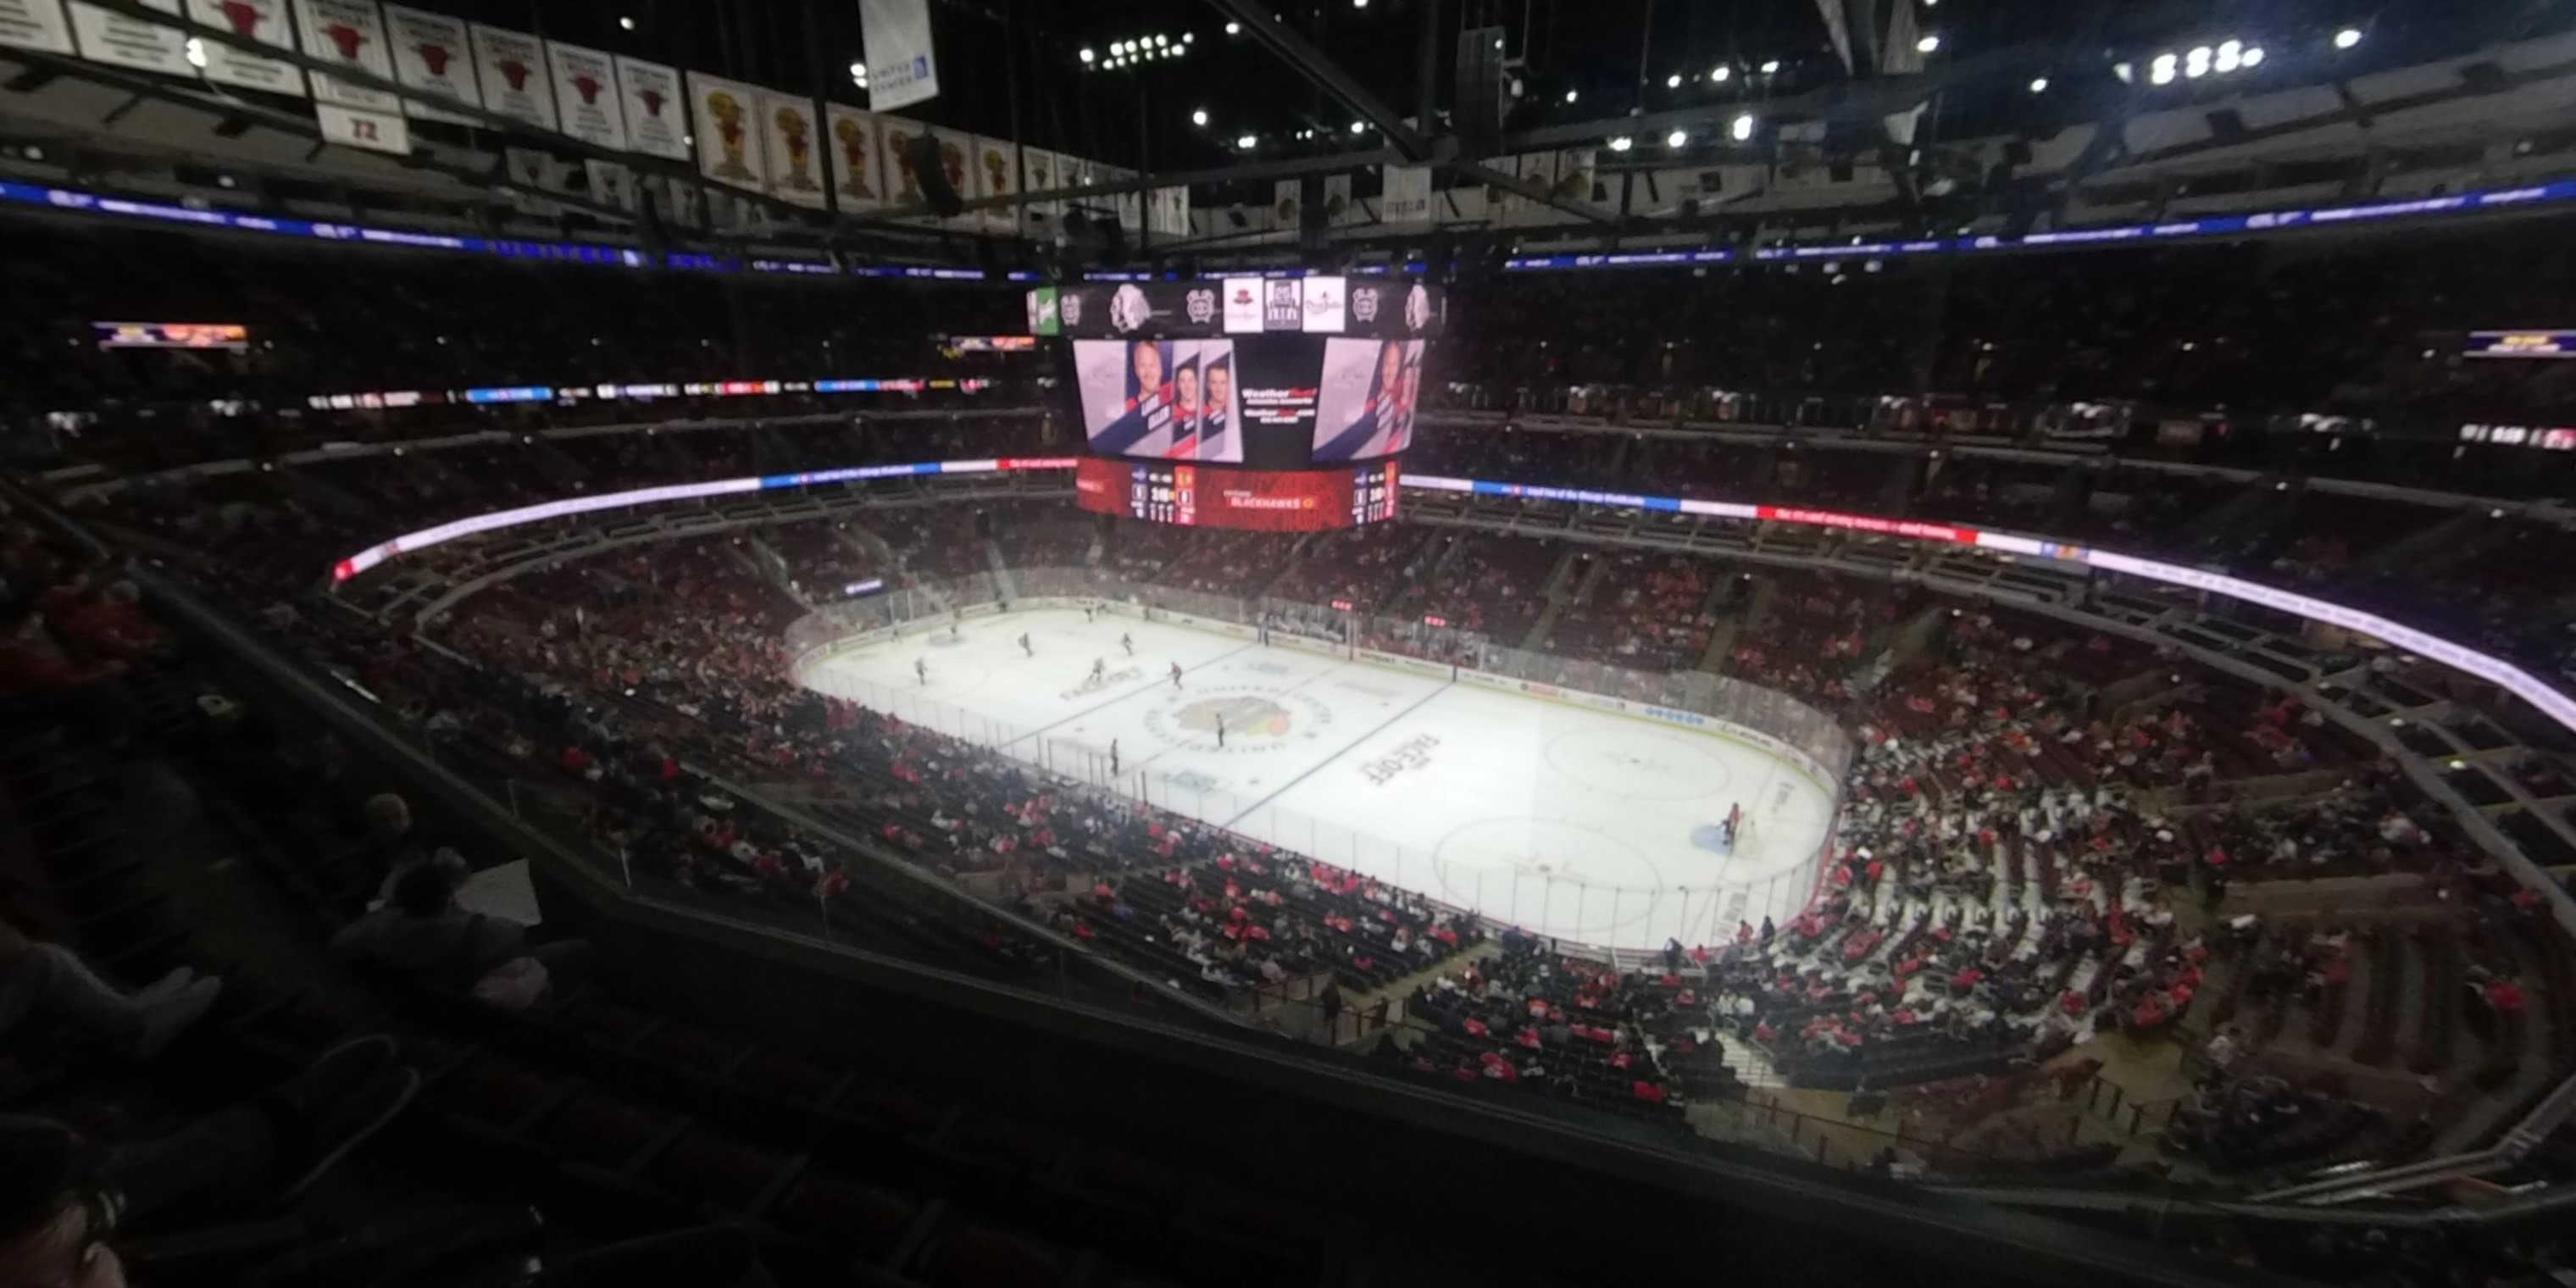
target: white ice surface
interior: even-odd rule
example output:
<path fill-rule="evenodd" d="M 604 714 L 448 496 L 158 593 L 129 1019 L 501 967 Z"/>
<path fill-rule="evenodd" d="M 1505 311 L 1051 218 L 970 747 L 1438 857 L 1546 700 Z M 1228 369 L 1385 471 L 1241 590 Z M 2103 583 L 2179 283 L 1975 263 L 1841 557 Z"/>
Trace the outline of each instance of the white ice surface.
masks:
<path fill-rule="evenodd" d="M 1039 609 L 968 619 L 952 641 L 945 625 L 827 655 L 808 665 L 805 683 L 1068 774 L 1539 932 L 1591 944 L 1636 948 L 1724 941 L 1739 920 L 1794 915 L 1810 894 L 1833 803 L 1826 785 L 1746 744 L 1703 732 L 1281 646 L 1265 647 L 1198 628 L 1105 613 L 1089 623 L 1078 609 Z M 1692 839 L 1740 802 L 1753 824 L 1746 843 L 1729 856 Z M 1095 660 L 1106 662 L 1107 683 L 1088 681 Z M 1120 756 L 1113 783 L 1107 758 L 1113 740 Z M 1221 749 L 1213 725 L 1220 714 L 1228 727 Z"/>

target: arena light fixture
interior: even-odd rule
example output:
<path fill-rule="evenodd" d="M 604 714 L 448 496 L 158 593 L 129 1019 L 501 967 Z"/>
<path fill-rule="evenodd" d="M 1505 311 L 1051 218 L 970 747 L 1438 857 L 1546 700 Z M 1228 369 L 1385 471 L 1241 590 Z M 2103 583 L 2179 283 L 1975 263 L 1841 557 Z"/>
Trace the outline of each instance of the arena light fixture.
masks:
<path fill-rule="evenodd" d="M 1674 149 L 1680 149 L 1687 146 L 1689 139 L 1687 131 L 1680 129 L 1675 129 L 1667 137 L 1666 142 L 1668 147 Z"/>
<path fill-rule="evenodd" d="M 201 40 L 195 37 L 187 37 L 183 45 L 183 57 L 193 68 L 204 69 L 208 64 L 208 58 Z"/>
<path fill-rule="evenodd" d="M 2363 41 L 2363 32 L 2356 28 L 2347 27 L 2337 31 L 2332 40 L 2333 47 L 2338 50 L 2350 50 Z"/>
<path fill-rule="evenodd" d="M 1236 139 L 1236 145 L 1239 149 L 1247 151 L 1253 150 L 1257 145 L 1257 136 L 1250 134 L 1243 134 Z"/>
<path fill-rule="evenodd" d="M 1727 65 L 1719 65 L 1711 71 L 1709 77 L 1712 82 L 1722 84 L 1731 79 L 1732 71 L 1731 67 Z"/>
<path fill-rule="evenodd" d="M 1737 142 L 1749 141 L 1753 136 L 1756 126 L 1755 118 L 1749 114 L 1741 114 L 1734 118 L 1730 126 L 1730 137 Z"/>
<path fill-rule="evenodd" d="M 1607 145 L 1611 151 L 1621 153 L 1629 152 L 1635 143 L 1630 136 L 1622 135 L 1610 138 Z"/>
<path fill-rule="evenodd" d="M 1204 128 L 1209 122 L 1209 115 L 1204 108 L 1194 110 L 1191 115 L 1192 124 Z"/>
<path fill-rule="evenodd" d="M 2265 57 L 2265 51 L 2260 45 L 2246 47 L 2240 56 L 2240 61 L 2242 66 L 2249 69 L 2259 65 Z"/>
<path fill-rule="evenodd" d="M 2183 62 L 2183 73 L 2186 78 L 2197 79 L 2206 75 L 2211 71 L 2214 58 L 2214 50 L 2208 46 L 2195 46 L 2185 56 Z"/>
<path fill-rule="evenodd" d="M 2241 65 L 2242 43 L 2234 39 L 2228 39 L 2218 44 L 2212 66 L 2220 74 L 2233 73 Z"/>
<path fill-rule="evenodd" d="M 1241 26 L 1239 22 L 1235 21 L 1228 21 L 1225 25 L 1225 33 L 1230 36 L 1239 35 L 1241 31 Z"/>
<path fill-rule="evenodd" d="M 1568 89 L 1564 96 L 1564 101 L 1569 104 L 1577 102 L 1579 98 L 1579 91 L 1575 89 Z"/>
<path fill-rule="evenodd" d="M 1185 32 L 1181 42 L 1184 46 L 1194 43 L 1195 36 L 1195 32 Z"/>
<path fill-rule="evenodd" d="M 2029 84 L 2029 91 L 2034 94 L 2044 93 L 2049 88 L 2050 82 L 2046 76 L 2034 78 Z"/>
<path fill-rule="evenodd" d="M 2151 84 L 2160 86 L 2168 84 L 2175 80 L 2178 74 L 2179 57 L 2170 53 L 2157 55 L 2151 64 L 2149 78 Z"/>
<path fill-rule="evenodd" d="M 1677 88 L 1681 85 L 1683 77 L 1680 74 L 1676 73 L 1668 76 L 1666 83 L 1668 88 Z"/>
<path fill-rule="evenodd" d="M 1087 65 L 1094 63 L 1096 58 L 1096 51 L 1090 47 L 1083 47 L 1078 52 L 1078 56 L 1081 62 Z"/>
<path fill-rule="evenodd" d="M 1936 33 L 1925 33 L 1915 44 L 1916 51 L 1920 54 L 1927 55 L 1937 52 L 1941 45 L 1941 37 Z"/>
<path fill-rule="evenodd" d="M 631 32 L 636 29 L 636 21 L 630 16 L 621 16 L 618 21 L 621 30 Z"/>
<path fill-rule="evenodd" d="M 1364 134 L 1367 127 L 1365 121 L 1353 121 L 1349 127 L 1349 131 L 1352 135 L 1356 136 Z"/>

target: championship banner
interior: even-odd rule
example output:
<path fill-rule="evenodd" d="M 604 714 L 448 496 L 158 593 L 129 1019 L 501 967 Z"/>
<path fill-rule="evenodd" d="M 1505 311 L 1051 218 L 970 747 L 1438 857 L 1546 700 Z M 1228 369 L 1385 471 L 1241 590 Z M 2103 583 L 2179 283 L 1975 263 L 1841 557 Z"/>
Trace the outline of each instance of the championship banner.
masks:
<path fill-rule="evenodd" d="M 585 159 L 584 164 L 590 197 L 596 203 L 632 212 L 637 208 L 632 171 L 622 163 L 597 159 Z"/>
<path fill-rule="evenodd" d="M 1021 190 L 1018 180 L 1018 158 L 1015 146 L 1007 140 L 977 137 L 970 140 L 973 158 L 974 198 L 1016 196 Z M 969 215 L 986 229 L 1007 232 L 1019 227 L 1019 208 L 1015 206 L 983 208 Z"/>
<path fill-rule="evenodd" d="M 1597 150 L 1588 148 L 1561 150 L 1555 154 L 1555 174 L 1552 189 L 1560 198 L 1583 203 L 1592 203 L 1597 174 Z"/>
<path fill-rule="evenodd" d="M 477 109 L 482 105 L 466 23 L 460 19 L 388 3 L 384 8 L 397 81 L 412 92 Z M 470 118 L 406 99 L 403 111 L 412 118 L 472 125 Z"/>
<path fill-rule="evenodd" d="M 768 187 L 762 133 L 755 118 L 762 91 L 748 84 L 692 71 L 686 73 L 692 115 L 697 125 L 695 136 L 700 174 L 711 180 L 757 190 Z"/>
<path fill-rule="evenodd" d="M 76 49 L 69 23 L 59 0 L 0 0 L 0 47 L 18 48 L 71 56 Z"/>
<path fill-rule="evenodd" d="M 1191 233 L 1189 194 L 1187 186 L 1168 186 L 1150 190 L 1146 210 L 1147 227 L 1158 235 L 1171 238 L 1185 238 Z"/>
<path fill-rule="evenodd" d="M 765 145 L 770 191 L 784 201 L 803 207 L 823 210 L 828 204 L 824 161 L 821 151 L 823 142 L 811 99 L 764 90 L 759 92 L 757 110 Z"/>
<path fill-rule="evenodd" d="M 1069 186 L 1062 171 L 1063 158 L 1044 149 L 1026 148 L 1023 152 L 1024 191 L 1032 193 L 1046 192 Z M 1060 224 L 1062 201 L 1036 201 L 1023 207 L 1022 228 L 1032 235 L 1050 235 Z"/>
<path fill-rule="evenodd" d="M 1333 227 L 1365 222 L 1364 213 L 1352 199 L 1352 180 L 1348 173 L 1325 176 L 1323 183 L 1323 201 L 1325 221 Z"/>
<path fill-rule="evenodd" d="M 1281 179 L 1274 182 L 1274 195 L 1271 214 L 1275 222 L 1272 226 L 1278 230 L 1295 231 L 1300 227 L 1301 181 L 1296 179 Z"/>
<path fill-rule="evenodd" d="M 69 14 L 81 57 L 93 62 L 192 78 L 196 71 L 185 59 L 185 36 L 177 29 L 106 13 L 92 5 L 73 0 Z M 147 7 L 176 15 L 181 11 L 181 0 L 141 0 Z"/>
<path fill-rule="evenodd" d="M 932 35 L 926 0 L 859 0 L 864 51 L 872 106 L 884 112 L 935 98 L 940 91 L 933 54 Z"/>
<path fill-rule="evenodd" d="M 542 41 L 533 35 L 471 22 L 469 28 L 481 100 L 486 110 L 550 131 L 558 128 L 553 91 Z"/>
<path fill-rule="evenodd" d="M 922 127 L 904 118 L 884 117 L 880 119 L 881 153 L 892 200 L 897 204 L 917 204 L 924 199 L 909 156 L 909 146 L 912 139 L 921 133 Z"/>
<path fill-rule="evenodd" d="M 828 151 L 834 194 L 843 211 L 872 209 L 886 205 L 888 191 L 879 121 L 874 115 L 836 102 L 826 105 L 826 130 L 830 140 Z"/>
<path fill-rule="evenodd" d="M 680 74 L 674 67 L 619 55 L 613 61 L 622 106 L 621 115 L 629 149 L 647 155 L 686 161 L 691 155 L 683 110 Z"/>
<path fill-rule="evenodd" d="M 391 55 L 381 14 L 375 0 L 296 0 L 296 14 L 301 48 L 308 58 L 389 80 L 393 78 Z M 351 83 L 337 76 L 318 71 L 311 74 L 315 101 L 399 117 L 401 100 L 397 95 Z"/>
<path fill-rule="evenodd" d="M 1384 166 L 1380 218 L 1387 224 L 1425 224 L 1431 221 L 1431 172 L 1427 166 Z"/>
<path fill-rule="evenodd" d="M 629 147 L 612 55 L 604 51 L 550 41 L 546 42 L 547 65 L 554 85 L 560 132 L 600 148 L 621 152 Z"/>
<path fill-rule="evenodd" d="M 236 49 L 218 42 L 200 41 L 198 46 L 206 61 L 201 74 L 210 82 L 301 98 L 309 94 L 303 71 L 291 62 Z M 187 0 L 187 14 L 198 23 L 225 28 L 278 50 L 290 51 L 295 48 L 294 26 L 285 0 Z"/>
<path fill-rule="evenodd" d="M 1144 229 L 1145 195 L 1140 191 L 1130 191 L 1113 195 L 1107 199 L 1120 226 L 1132 232 Z M 1121 182 L 1135 178 L 1137 172 L 1122 168 L 1102 166 L 1096 170 L 1097 181 L 1107 183 Z"/>

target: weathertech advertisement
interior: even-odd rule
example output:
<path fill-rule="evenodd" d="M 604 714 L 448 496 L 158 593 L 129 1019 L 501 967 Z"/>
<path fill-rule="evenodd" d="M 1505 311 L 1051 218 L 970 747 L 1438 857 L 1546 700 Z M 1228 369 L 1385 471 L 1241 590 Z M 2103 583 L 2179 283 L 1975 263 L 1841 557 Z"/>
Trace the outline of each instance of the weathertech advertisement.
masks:
<path fill-rule="evenodd" d="M 1084 509 L 1150 521 L 1207 527 L 1277 531 L 1306 531 L 1356 526 L 1397 516 L 1397 464 L 1390 460 L 1361 467 L 1289 471 L 1261 471 L 1215 466 L 1084 458 L 1076 468 L 1077 503 Z"/>

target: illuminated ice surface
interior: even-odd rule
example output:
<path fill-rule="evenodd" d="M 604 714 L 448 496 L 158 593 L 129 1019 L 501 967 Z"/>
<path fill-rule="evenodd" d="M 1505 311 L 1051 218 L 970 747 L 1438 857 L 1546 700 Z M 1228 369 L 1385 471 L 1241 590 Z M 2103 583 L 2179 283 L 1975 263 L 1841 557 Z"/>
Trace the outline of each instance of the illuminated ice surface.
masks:
<path fill-rule="evenodd" d="M 1799 768 L 1723 736 L 1289 647 L 1260 645 L 1201 628 L 1103 612 L 1095 623 L 1073 608 L 1044 608 L 968 619 L 953 640 L 945 624 L 824 655 L 808 665 L 804 682 L 1098 785 L 1112 785 L 1108 752 L 1117 743 L 1115 790 L 1548 935 L 1631 948 L 1723 941 L 1741 919 L 1786 918 L 1808 900 L 1831 815 L 1831 793 Z M 1717 850 L 1712 828 L 1739 802 L 1754 824 L 1734 855 Z M 1106 663 L 1103 682 L 1089 680 L 1095 660 Z"/>

